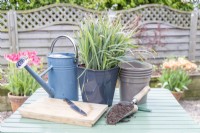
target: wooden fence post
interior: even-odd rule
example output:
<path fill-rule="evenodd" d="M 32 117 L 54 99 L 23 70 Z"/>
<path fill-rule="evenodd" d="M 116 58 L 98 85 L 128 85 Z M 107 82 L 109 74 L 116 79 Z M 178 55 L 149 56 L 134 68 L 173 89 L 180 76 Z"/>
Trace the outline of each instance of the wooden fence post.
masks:
<path fill-rule="evenodd" d="M 188 56 L 189 60 L 195 60 L 196 50 L 196 43 L 197 39 L 196 41 L 197 37 L 196 39 L 197 34 L 197 30 L 198 16 L 198 8 L 195 8 L 191 14 L 191 18 L 190 29 L 189 47 L 189 51 Z"/>
<path fill-rule="evenodd" d="M 8 26 L 9 40 L 11 52 L 17 52 L 19 51 L 18 42 L 18 37 L 17 24 L 16 11 L 14 10 L 10 10 L 10 12 L 9 10 L 7 14 L 8 16 Z"/>

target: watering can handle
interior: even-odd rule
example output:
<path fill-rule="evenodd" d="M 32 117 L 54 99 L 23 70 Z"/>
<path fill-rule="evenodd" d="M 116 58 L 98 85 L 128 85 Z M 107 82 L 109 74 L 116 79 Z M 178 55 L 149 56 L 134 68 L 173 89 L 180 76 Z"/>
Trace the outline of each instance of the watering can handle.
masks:
<path fill-rule="evenodd" d="M 56 41 L 57 43 L 57 40 L 61 38 L 65 38 L 69 39 L 72 44 L 73 44 L 75 53 L 75 58 L 78 59 L 78 53 L 77 46 L 75 44 L 74 40 L 70 37 L 66 35 L 63 35 L 59 36 L 55 39 L 53 41 L 51 45 L 51 50 L 50 48 L 52 54 Z"/>

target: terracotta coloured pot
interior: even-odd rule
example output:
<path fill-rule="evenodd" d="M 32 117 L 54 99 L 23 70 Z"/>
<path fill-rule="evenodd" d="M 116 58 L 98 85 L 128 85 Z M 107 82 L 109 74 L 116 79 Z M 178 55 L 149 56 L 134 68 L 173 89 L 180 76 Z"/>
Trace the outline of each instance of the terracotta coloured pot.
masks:
<path fill-rule="evenodd" d="M 178 101 L 179 101 L 183 94 L 183 92 L 171 92 L 176 99 Z"/>
<path fill-rule="evenodd" d="M 9 101 L 10 99 L 11 107 L 14 113 L 28 98 L 30 97 L 28 96 L 15 96 L 11 94 L 13 93 L 9 92 L 8 95 Z"/>

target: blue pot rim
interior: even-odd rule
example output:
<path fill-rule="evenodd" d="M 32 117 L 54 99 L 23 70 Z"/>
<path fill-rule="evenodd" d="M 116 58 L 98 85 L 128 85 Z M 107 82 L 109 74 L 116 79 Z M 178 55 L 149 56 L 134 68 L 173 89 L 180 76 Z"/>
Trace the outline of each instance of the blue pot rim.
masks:
<path fill-rule="evenodd" d="M 105 70 L 98 70 L 90 69 L 83 67 L 78 66 L 78 69 L 82 69 L 85 70 L 86 68 L 87 71 L 100 72 L 113 71 L 111 70 L 119 69 L 119 66 L 117 66 L 113 68 Z"/>

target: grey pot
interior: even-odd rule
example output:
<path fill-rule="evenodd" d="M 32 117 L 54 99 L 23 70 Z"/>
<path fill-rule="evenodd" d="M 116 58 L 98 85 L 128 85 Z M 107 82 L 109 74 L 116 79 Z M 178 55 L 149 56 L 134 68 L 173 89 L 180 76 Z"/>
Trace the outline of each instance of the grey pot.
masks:
<path fill-rule="evenodd" d="M 129 78 L 122 76 L 120 76 L 120 100 L 123 101 L 131 101 L 133 97 L 134 96 L 140 92 L 145 86 L 149 85 L 150 77 L 151 76 L 145 77 L 141 77 L 131 78 L 127 77 Z M 138 104 L 142 104 L 146 103 L 147 97 L 147 95 L 145 95 Z"/>
<path fill-rule="evenodd" d="M 134 71 L 128 70 L 120 69 L 120 73 L 124 73 L 133 74 L 142 74 L 151 73 L 153 71 L 151 70 L 146 71 L 148 70 L 145 71 Z"/>
<path fill-rule="evenodd" d="M 149 85 L 150 80 L 152 72 L 152 65 L 148 63 L 136 61 L 131 61 L 133 62 L 124 63 L 120 63 L 119 67 L 120 67 L 121 71 L 120 69 L 120 100 L 123 101 L 131 101 L 133 97 L 141 91 L 145 86 Z M 142 104 L 146 102 L 147 99 L 147 95 L 145 95 L 138 104 Z M 131 63 L 131 68 L 130 66 Z"/>
<path fill-rule="evenodd" d="M 142 77 L 151 76 L 152 73 L 151 72 L 147 73 L 140 73 L 142 74 L 135 73 L 137 74 L 133 73 L 126 73 L 120 72 L 121 77 L 122 76 L 131 77 Z"/>
<path fill-rule="evenodd" d="M 129 62 L 119 63 L 119 67 L 124 71 L 135 72 L 141 72 L 152 71 L 152 65 L 146 62 L 142 62 L 134 60 L 135 61 Z"/>

